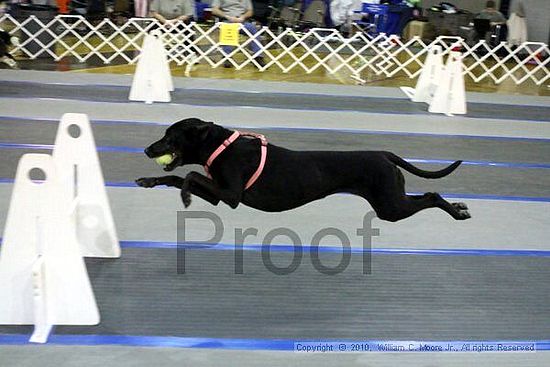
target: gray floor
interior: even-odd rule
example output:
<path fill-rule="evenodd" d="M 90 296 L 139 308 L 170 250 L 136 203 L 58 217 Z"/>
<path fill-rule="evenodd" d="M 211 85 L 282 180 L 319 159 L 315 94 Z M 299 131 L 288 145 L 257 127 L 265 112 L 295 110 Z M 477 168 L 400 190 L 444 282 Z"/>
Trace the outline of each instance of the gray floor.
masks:
<path fill-rule="evenodd" d="M 404 95 L 402 91 L 393 87 L 368 87 L 358 86 L 323 84 L 322 86 L 312 83 L 263 81 L 258 80 L 189 78 L 173 78 L 173 83 L 176 88 L 184 89 L 227 90 L 250 93 L 266 92 L 279 93 L 294 93 L 339 96 L 394 98 L 402 99 Z M 3 81 L 50 83 L 56 83 L 62 85 L 90 85 L 123 86 L 127 87 L 132 84 L 133 75 L 89 73 L 64 73 L 43 71 L 21 70 L 0 70 L 0 77 Z M 540 96 L 529 96 L 488 93 L 467 92 L 467 100 L 472 102 L 519 105 L 526 106 L 549 106 L 548 97 Z"/>
<path fill-rule="evenodd" d="M 508 257 L 373 255 L 371 265 L 360 254 L 352 254 L 349 266 L 338 275 L 322 274 L 313 267 L 309 254 L 304 254 L 301 264 L 293 273 L 286 275 L 275 274 L 266 267 L 259 252 L 245 252 L 243 259 L 243 274 L 235 274 L 234 251 L 186 250 L 179 253 L 174 249 L 124 249 L 121 259 L 87 259 L 88 270 L 102 316 L 102 323 L 96 327 L 78 327 L 58 326 L 55 334 L 105 334 L 254 339 L 287 339 L 300 340 L 323 339 L 350 340 L 545 340 L 550 329 L 550 258 Z M 292 262 L 294 253 L 274 252 L 270 255 L 274 264 L 283 268 Z M 321 254 L 323 265 L 334 267 L 341 261 L 341 254 Z M 29 332 L 30 328 L 0 327 L 0 332 Z M 363 274 L 369 265 L 373 272 L 369 275 Z"/>
<path fill-rule="evenodd" d="M 317 110 L 336 111 L 345 111 L 396 114 L 424 114 L 428 116 L 427 105 L 413 102 L 405 98 L 400 99 L 392 98 L 341 96 L 309 95 L 303 94 L 281 94 L 265 92 L 255 93 L 228 91 L 204 90 L 176 89 L 172 94 L 172 102 L 190 105 L 217 107 L 241 106 L 277 109 Z M 113 103 L 128 103 L 128 92 L 126 87 L 98 85 L 94 86 L 49 84 L 32 82 L 18 82 L 4 81 L 0 86 L 0 97 L 21 98 L 51 98 Z M 469 103 L 467 116 L 474 118 L 484 118 L 517 119 L 539 121 L 547 121 L 550 115 L 550 106 L 532 106 L 525 108 L 520 106 L 503 104 L 497 105 L 486 103 Z"/>
<path fill-rule="evenodd" d="M 194 367 L 198 366 L 211 367 L 227 366 L 244 367 L 260 366 L 269 367 L 291 366 L 312 367 L 332 367 L 336 366 L 357 367 L 394 367 L 398 366 L 417 367 L 433 367 L 437 366 L 458 367 L 518 367 L 546 367 L 550 362 L 550 355 L 546 353 L 474 353 L 457 354 L 441 353 L 354 353 L 308 354 L 288 352 L 270 352 L 258 351 L 248 352 L 219 350 L 129 347 L 109 346 L 90 347 L 76 346 L 0 346 L 0 365 L 5 366 L 30 367 L 40 366 L 93 367 L 117 366 L 148 367 L 152 366 L 159 367 Z"/>
<path fill-rule="evenodd" d="M 520 140 L 509 140 L 478 137 L 460 137 L 445 135 L 435 136 L 421 136 L 404 133 L 362 133 L 341 131 L 291 130 L 255 128 L 254 131 L 265 135 L 271 143 L 298 150 L 390 150 L 404 157 L 475 160 L 501 162 L 532 163 L 547 163 L 550 155 L 550 145 L 548 141 L 528 139 Z M 117 146 L 143 148 L 162 135 L 167 127 L 162 125 L 110 122 L 92 120 L 94 136 L 98 146 Z M 54 144 L 57 121 L 5 118 L 0 118 L 0 143 L 44 144 L 48 142 Z M 501 149 L 505 145 L 507 149 Z"/>
<path fill-rule="evenodd" d="M 254 129 L 265 134 L 273 144 L 279 144 L 291 149 L 306 150 L 385 150 L 392 151 L 404 157 L 433 159 L 468 160 L 520 163 L 547 163 L 550 155 L 550 144 L 544 141 L 502 141 L 467 138 L 401 136 L 397 140 L 395 135 L 372 135 L 337 132 L 317 132 L 275 131 Z M 510 168 L 464 165 L 452 176 L 439 180 L 427 180 L 407 174 L 407 190 L 411 192 L 425 192 L 436 191 L 445 193 L 516 196 L 550 197 L 550 169 Z M 113 152 L 104 152 L 100 153 L 105 180 L 115 182 L 132 182 L 137 178 L 157 174 L 156 164 L 138 152 L 162 135 L 165 128 L 161 126 L 113 124 L 95 126 L 94 130 L 97 146 L 118 146 L 139 148 L 137 153 Z M 54 124 L 48 122 L 4 120 L 0 126 L 0 143 L 53 144 L 56 130 Z M 25 149 L 0 149 L 0 153 L 4 158 L 0 164 L 0 177 L 14 177 L 16 164 Z M 429 170 L 442 169 L 441 165 L 417 164 Z M 501 149 L 505 143 L 507 149 Z"/>
<path fill-rule="evenodd" d="M 424 115 L 396 114 L 390 118 L 388 114 L 372 113 L 362 113 L 343 111 L 314 111 L 279 109 L 266 110 L 261 108 L 245 106 L 216 107 L 198 106 L 164 103 L 150 105 L 133 103 L 127 104 L 122 109 L 120 103 L 102 103 L 71 100 L 42 99 L 32 100 L 32 108 L 25 108 L 29 105 L 21 102 L 21 98 L 0 98 L 0 110 L 4 116 L 58 120 L 67 111 L 87 114 L 90 118 L 98 120 L 135 121 L 154 123 L 169 124 L 184 118 L 195 117 L 216 122 L 225 126 L 253 129 L 264 127 L 274 127 L 292 129 L 315 129 L 419 133 L 453 135 L 471 135 L 487 137 L 499 137 L 549 139 L 548 124 L 544 122 L 523 120 L 485 119 L 477 119 L 461 116 Z"/>
<path fill-rule="evenodd" d="M 438 209 L 430 209 L 395 224 L 374 219 L 371 227 L 379 229 L 380 235 L 372 238 L 372 248 L 411 249 L 476 249 L 499 250 L 550 250 L 547 225 L 550 221 L 550 213 L 546 202 L 530 202 L 456 199 L 467 203 L 475 219 L 458 222 Z M 304 244 L 310 244 L 315 234 L 324 228 L 337 227 L 347 236 L 352 247 L 363 248 L 363 239 L 356 234 L 357 229 L 363 227 L 363 217 L 372 210 L 366 202 L 349 195 L 335 195 L 294 210 L 280 213 L 266 213 L 240 205 L 236 210 L 222 204 L 215 207 L 200 199 L 195 197 L 189 210 L 209 212 L 218 216 L 225 227 L 219 243 L 228 244 L 235 243 L 235 230 L 253 228 L 258 229 L 258 235 L 246 237 L 245 244 L 259 244 L 270 231 L 277 227 L 285 227 L 295 232 Z M 176 242 L 178 238 L 177 213 L 184 209 L 176 189 L 156 190 L 109 187 L 108 192 L 120 240 L 133 241 Z M 213 224 L 208 220 L 195 220 L 185 231 L 187 241 L 206 241 L 214 236 Z M 0 184 L 0 229 L 4 223 L 12 188 L 11 184 Z M 321 245 L 340 247 L 340 240 L 328 237 L 321 241 Z M 290 240 L 283 236 L 274 239 L 273 244 L 288 245 Z M 152 216 L 163 220 L 151 220 Z"/>
<path fill-rule="evenodd" d="M 230 251 L 187 250 L 186 275 L 177 274 L 175 249 L 125 248 L 121 260 L 86 260 L 103 321 L 98 327 L 57 327 L 56 333 L 234 338 L 330 338 L 420 340 L 550 339 L 549 257 L 373 255 L 371 276 L 361 274 L 362 257 L 354 253 L 350 266 L 341 275 L 325 276 L 314 270 L 306 253 L 296 273 L 279 277 L 267 271 L 258 252 L 245 252 L 244 275 L 233 274 L 234 254 Z M 550 105 L 547 98 L 468 94 L 469 115 L 453 118 L 424 114 L 425 106 L 409 104 L 397 89 L 323 86 L 321 93 L 311 85 L 189 79 L 176 80 L 175 103 L 149 105 L 125 103 L 131 77 L 0 71 L 0 143 L 53 144 L 57 121 L 63 112 L 87 112 L 93 120 L 97 145 L 140 148 L 159 137 L 168 122 L 192 116 L 266 133 L 271 142 L 295 149 L 390 150 L 409 158 L 454 159 L 516 163 L 550 163 Z M 550 176 L 547 168 L 464 166 L 447 179 L 428 181 L 406 175 L 408 191 L 440 191 L 448 194 L 518 196 L 527 200 L 466 199 L 475 218 L 459 224 L 439 210 L 428 210 L 400 223 L 373 222 L 382 234 L 373 239 L 373 247 L 420 249 L 550 250 L 548 223 L 550 219 L 549 203 L 536 198 L 549 198 Z M 444 366 L 510 365 L 545 366 L 549 363 L 548 353 L 500 354 L 370 354 L 304 355 L 300 353 L 98 346 L 97 347 L 44 346 L 0 346 L 0 365 L 95 365 L 239 365 Z M 257 227 L 261 236 L 246 243 L 260 243 L 264 234 L 278 225 L 296 229 L 306 244 L 321 227 L 336 226 L 353 238 L 370 206 L 353 196 L 337 195 L 287 213 L 269 214 L 242 207 L 234 211 L 224 206 L 213 207 L 195 197 L 192 210 L 208 210 L 220 216 L 227 228 L 222 241 L 232 243 L 234 228 Z M 109 187 L 109 194 L 121 241 L 176 241 L 176 212 L 182 208 L 176 190 Z M 139 153 L 100 152 L 106 181 L 130 181 L 137 177 L 160 174 L 159 167 Z M 18 157 L 29 149 L 0 147 L 0 178 L 5 182 L 13 177 Z M 0 183 L 0 227 L 3 229 L 12 183 Z M 195 224 L 189 235 L 198 241 L 209 237 L 208 224 Z M 288 264 L 290 253 L 275 252 L 272 259 L 280 265 Z M 299 110 L 295 107 L 332 107 L 339 111 Z M 327 265 L 337 261 L 334 254 L 321 255 Z M 0 332 L 22 332 L 20 328 L 0 327 Z M 211 106 L 199 106 L 206 96 L 211 96 Z M 418 165 L 431 169 L 439 169 L 441 165 Z M 19 83 L 24 80 L 49 84 Z M 362 245 L 355 237 L 351 246 Z"/>

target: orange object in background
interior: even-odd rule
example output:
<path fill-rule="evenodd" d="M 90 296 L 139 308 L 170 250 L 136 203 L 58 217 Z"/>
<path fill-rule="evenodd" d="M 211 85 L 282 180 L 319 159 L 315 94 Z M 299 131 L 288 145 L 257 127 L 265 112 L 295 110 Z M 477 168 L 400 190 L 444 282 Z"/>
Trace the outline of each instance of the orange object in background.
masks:
<path fill-rule="evenodd" d="M 59 14 L 68 14 L 69 11 L 68 6 L 70 2 L 70 0 L 56 0 L 57 2 L 57 6 L 59 10 Z"/>

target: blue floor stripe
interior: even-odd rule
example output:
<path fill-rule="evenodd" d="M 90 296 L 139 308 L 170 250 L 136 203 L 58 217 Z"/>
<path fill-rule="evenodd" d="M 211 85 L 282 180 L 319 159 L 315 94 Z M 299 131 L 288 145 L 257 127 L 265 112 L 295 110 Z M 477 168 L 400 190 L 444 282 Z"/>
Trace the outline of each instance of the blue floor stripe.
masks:
<path fill-rule="evenodd" d="M 544 163 L 528 163 L 506 162 L 480 161 L 463 160 L 462 165 L 479 166 L 487 167 L 508 168 L 546 169 L 550 169 L 550 164 Z M 40 144 L 8 143 L 0 143 L 0 149 L 17 149 L 40 150 L 52 150 L 54 145 Z M 115 146 L 97 146 L 97 151 L 102 152 L 110 152 L 143 154 L 143 148 L 139 147 Z M 436 164 L 447 165 L 451 164 L 456 160 L 442 159 L 411 158 L 404 158 L 407 162 L 412 163 Z"/>
<path fill-rule="evenodd" d="M 409 132 L 370 130 L 366 129 L 341 128 L 305 127 L 257 126 L 235 125 L 224 125 L 229 128 L 240 129 L 256 129 L 261 130 L 284 131 L 313 132 L 334 132 L 373 135 L 385 135 L 408 136 L 466 139 L 474 139 L 504 141 L 546 142 L 550 142 L 550 138 L 507 137 L 501 136 L 491 136 L 458 134 L 443 134 L 431 133 Z M 100 125 L 121 125 L 119 124 L 129 125 L 170 126 L 173 122 L 134 121 L 122 120 L 107 120 L 95 119 L 90 122 Z M 31 121 L 39 121 L 49 123 L 59 123 L 59 119 L 15 117 L 9 116 L 0 116 L 0 121 L 12 120 Z"/>
<path fill-rule="evenodd" d="M 507 256 L 530 257 L 550 257 L 550 250 L 516 250 L 512 249 L 508 250 L 492 249 L 425 249 L 403 248 L 379 248 L 365 249 L 361 247 L 351 247 L 350 252 L 361 254 L 367 252 L 374 254 L 395 255 L 420 255 L 443 256 Z M 220 251 L 236 251 L 236 246 L 232 244 L 210 244 L 190 242 L 180 243 L 175 242 L 151 241 L 120 241 L 121 248 L 145 248 L 168 249 L 186 249 Z M 270 252 L 293 252 L 295 249 L 293 245 L 274 245 L 270 247 Z M 320 246 L 317 248 L 320 253 L 342 253 L 342 247 L 338 246 Z M 259 252 L 266 247 L 261 244 L 250 244 L 237 247 L 245 251 L 252 251 Z M 308 252 L 312 249 L 312 245 L 302 245 L 301 247 L 304 252 Z"/>
<path fill-rule="evenodd" d="M 0 144 L 0 148 L 5 149 L 18 149 L 41 150 L 53 150 L 54 145 L 50 144 L 34 144 L 12 143 L 8 143 L 4 142 Z M 96 149 L 100 152 L 108 152 L 129 153 L 144 154 L 144 148 L 138 147 L 114 146 L 97 146 Z"/>
<path fill-rule="evenodd" d="M 528 257 L 550 257 L 550 250 L 517 250 L 479 249 L 425 249 L 403 248 L 378 248 L 366 249 L 359 247 L 350 248 L 350 253 L 361 254 L 367 252 L 374 254 L 393 255 L 417 255 L 440 256 L 505 256 Z M 215 251 L 235 251 L 237 246 L 230 244 L 216 244 L 194 243 L 190 242 L 178 244 L 177 242 L 149 241 L 120 241 L 121 248 L 169 249 L 183 249 Z M 270 249 L 271 252 L 293 252 L 295 249 L 293 245 L 273 245 Z M 343 248 L 335 246 L 320 246 L 317 250 L 321 253 L 341 253 Z M 250 251 L 259 252 L 266 247 L 260 244 L 251 244 L 238 247 L 244 251 Z M 304 252 L 309 252 L 313 247 L 309 245 L 302 245 L 301 247 Z M 0 244 L 2 240 L 0 237 Z"/>
<path fill-rule="evenodd" d="M 409 351 L 407 347 L 412 345 L 417 347 L 421 344 L 433 346 L 451 347 L 455 351 L 480 353 L 476 350 L 464 350 L 464 345 L 475 346 L 494 346 L 495 348 L 499 345 L 533 346 L 534 351 L 550 351 L 550 340 L 523 341 L 509 340 L 455 341 L 424 341 L 364 340 L 341 340 L 325 339 L 321 340 L 309 339 L 241 339 L 219 338 L 187 337 L 116 335 L 51 335 L 48 341 L 48 345 L 78 345 L 87 346 L 110 345 L 146 347 L 195 348 L 207 349 L 273 351 L 297 351 L 298 344 L 323 344 L 328 343 L 336 345 L 343 343 L 350 345 L 360 343 L 367 347 L 365 352 L 387 352 L 396 353 L 389 346 L 404 346 L 403 352 Z M 18 334 L 0 334 L 0 345 L 27 345 L 30 335 Z M 415 353 L 432 351 L 426 350 L 414 350 Z"/>
<path fill-rule="evenodd" d="M 449 199 L 460 199 L 483 200 L 507 201 L 530 202 L 550 202 L 550 197 L 510 196 L 499 195 L 481 194 L 453 193 L 440 193 L 442 197 Z M 106 186 L 111 187 L 134 188 L 140 188 L 133 182 L 122 182 L 106 182 Z M 6 178 L 0 178 L 0 184 L 14 184 L 14 179 Z M 153 189 L 155 190 L 175 190 L 175 189 L 162 186 L 158 186 Z M 419 192 L 406 192 L 410 195 L 419 195 L 424 194 Z M 351 195 L 349 194 L 336 194 L 339 195 Z"/>
<path fill-rule="evenodd" d="M 438 256 L 503 256 L 526 257 L 550 257 L 550 250 L 522 250 L 508 249 L 504 250 L 500 249 L 426 249 L 404 248 L 374 248 L 350 247 L 350 253 L 355 254 L 360 254 L 367 253 L 385 255 L 415 255 Z M 119 241 L 121 248 L 162 249 L 182 249 L 212 251 L 234 251 L 238 248 L 233 244 L 190 242 L 182 242 L 182 243 L 163 241 Z M 321 253 L 342 253 L 342 246 L 320 246 L 315 249 L 313 246 L 304 243 L 301 247 L 303 252 L 309 252 L 313 249 Z M 296 248 L 292 245 L 288 245 L 283 244 L 270 246 L 270 252 L 294 252 Z M 239 250 L 246 251 L 259 252 L 267 247 L 261 244 L 247 244 L 238 247 Z M 0 236 L 0 246 L 3 239 Z"/>

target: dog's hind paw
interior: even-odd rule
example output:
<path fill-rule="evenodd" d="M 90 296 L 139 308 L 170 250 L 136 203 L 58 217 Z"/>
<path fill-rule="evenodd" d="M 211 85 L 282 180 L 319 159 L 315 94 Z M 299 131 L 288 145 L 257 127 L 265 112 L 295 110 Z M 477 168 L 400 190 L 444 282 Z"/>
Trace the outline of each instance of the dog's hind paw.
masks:
<path fill-rule="evenodd" d="M 181 196 L 181 198 L 185 207 L 186 208 L 188 208 L 190 206 L 191 202 L 191 194 L 189 191 L 185 190 L 181 190 L 180 194 Z"/>
<path fill-rule="evenodd" d="M 140 178 L 135 180 L 135 183 L 139 186 L 146 188 L 151 188 L 155 186 L 156 186 L 157 181 L 155 177 L 143 177 L 145 178 Z"/>
<path fill-rule="evenodd" d="M 458 220 L 464 220 L 469 219 L 471 218 L 471 214 L 466 210 L 461 210 L 460 209 L 459 214 L 456 218 Z"/>
<path fill-rule="evenodd" d="M 455 202 L 457 203 L 452 203 L 453 207 L 458 210 L 468 210 L 468 206 L 465 203 L 461 202 Z"/>

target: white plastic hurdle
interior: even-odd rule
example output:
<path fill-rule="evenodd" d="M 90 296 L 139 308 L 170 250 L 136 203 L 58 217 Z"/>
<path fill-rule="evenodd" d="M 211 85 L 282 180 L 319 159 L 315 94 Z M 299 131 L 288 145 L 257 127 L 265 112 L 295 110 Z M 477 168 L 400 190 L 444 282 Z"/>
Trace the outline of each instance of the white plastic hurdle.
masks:
<path fill-rule="evenodd" d="M 400 88 L 413 102 L 423 102 L 429 105 L 428 111 L 432 113 L 442 113 L 450 116 L 454 114 L 466 114 L 467 110 L 466 105 L 464 80 L 461 53 L 451 51 L 448 57 L 446 65 L 443 64 L 443 56 L 441 47 L 436 45 L 429 49 L 425 64 L 418 80 L 415 88 L 405 87 Z"/>
<path fill-rule="evenodd" d="M 465 92 L 465 85 L 464 81 L 462 57 L 460 52 L 450 52 L 444 71 L 429 107 L 429 112 L 434 113 L 442 113 L 447 115 L 460 114 L 466 114 L 467 110 Z"/>
<path fill-rule="evenodd" d="M 71 209 L 72 219 L 75 224 L 78 240 L 80 244 L 82 256 L 89 257 L 110 257 L 119 258 L 121 252 L 113 218 L 108 199 L 103 176 L 91 127 L 88 117 L 84 114 L 67 113 L 63 115 L 59 125 L 52 155 L 65 188 L 72 201 Z"/>
<path fill-rule="evenodd" d="M 170 92 L 174 90 L 172 78 L 165 49 L 161 39 L 161 34 L 158 29 L 145 36 L 142 48 L 134 76 L 129 96 L 129 100 L 134 101 L 143 101 L 148 104 L 155 102 L 171 102 Z"/>
<path fill-rule="evenodd" d="M 69 213 L 70 204 L 53 158 L 45 154 L 24 154 L 19 162 L 0 255 L 0 324 L 19 325 L 35 324 L 35 329 L 30 341 L 40 343 L 46 342 L 53 325 L 93 325 L 99 323 L 100 319 L 99 313 Z M 37 183 L 30 180 L 29 174 L 32 169 L 39 169 L 46 175 L 43 183 Z"/>
<path fill-rule="evenodd" d="M 429 48 L 425 63 L 418 80 L 415 88 L 407 87 L 401 87 L 401 90 L 414 102 L 419 102 L 430 103 L 437 87 L 437 83 L 441 79 L 443 72 L 443 58 L 441 46 L 436 45 Z"/>
<path fill-rule="evenodd" d="M 82 114 L 65 114 L 59 125 L 53 155 L 39 154 L 26 154 L 20 160 L 17 171 L 0 254 L 0 324 L 13 325 L 35 324 L 35 329 L 30 341 L 40 343 L 47 341 L 52 325 L 95 325 L 101 320 L 82 256 L 99 257 L 120 257 L 120 248 L 107 196 L 91 127 L 87 116 Z M 30 180 L 30 172 L 34 169 L 40 169 L 46 177 L 42 183 Z"/>

